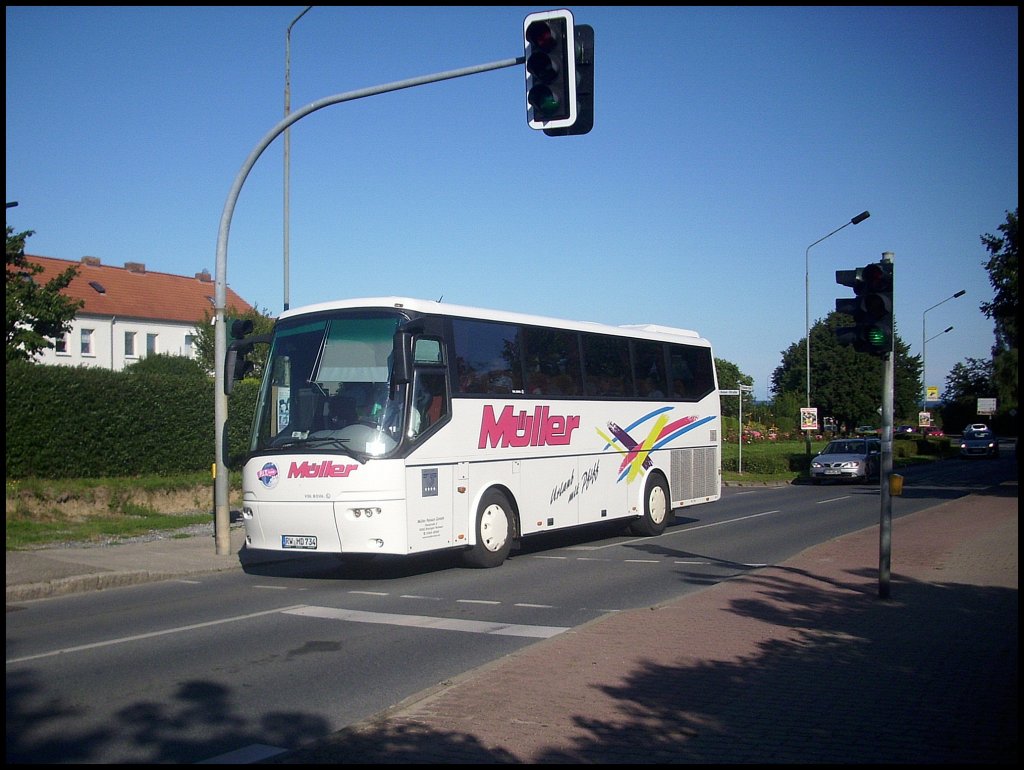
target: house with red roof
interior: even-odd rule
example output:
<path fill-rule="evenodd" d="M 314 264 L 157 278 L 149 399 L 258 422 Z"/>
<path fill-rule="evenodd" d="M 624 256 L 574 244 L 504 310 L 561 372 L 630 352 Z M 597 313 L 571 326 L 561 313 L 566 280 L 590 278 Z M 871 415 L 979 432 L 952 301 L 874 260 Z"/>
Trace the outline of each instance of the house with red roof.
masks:
<path fill-rule="evenodd" d="M 194 344 L 198 325 L 214 315 L 215 282 L 207 270 L 190 277 L 147 271 L 144 263 L 128 262 L 122 267 L 103 265 L 99 257 L 85 256 L 79 262 L 25 254 L 26 261 L 44 268 L 34 279 L 37 283 L 45 283 L 73 265 L 78 267 L 78 274 L 61 294 L 84 303 L 77 312 L 69 332 L 56 341 L 56 347 L 44 350 L 36 358 L 40 363 L 76 366 L 91 366 L 120 370 L 148 355 L 159 354 L 180 355 L 195 358 Z M 253 307 L 228 287 L 226 303 L 229 315 L 249 312 Z"/>

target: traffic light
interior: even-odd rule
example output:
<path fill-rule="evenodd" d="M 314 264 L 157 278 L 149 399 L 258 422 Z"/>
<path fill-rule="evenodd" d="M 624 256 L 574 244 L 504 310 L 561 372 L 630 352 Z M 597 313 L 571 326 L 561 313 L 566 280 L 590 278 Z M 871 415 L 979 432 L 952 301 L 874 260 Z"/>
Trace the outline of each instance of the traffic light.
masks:
<path fill-rule="evenodd" d="M 862 271 L 863 288 L 861 298 L 863 314 L 858 326 L 860 330 L 859 335 L 864 351 L 883 358 L 892 351 L 894 330 L 893 317 L 893 266 L 891 262 L 880 262 L 866 265 Z"/>
<path fill-rule="evenodd" d="M 245 337 L 253 331 L 254 326 L 252 319 L 235 319 L 229 323 L 231 339 L 227 347 L 225 358 L 225 374 L 224 389 L 226 394 L 231 394 L 234 382 L 245 378 L 254 372 L 255 364 L 249 358 L 249 354 L 253 351 L 254 345 L 252 341 L 245 341 Z"/>
<path fill-rule="evenodd" d="M 577 119 L 571 126 L 560 128 L 545 128 L 544 133 L 550 136 L 580 135 L 588 133 L 593 127 L 594 117 L 594 31 L 590 25 L 576 25 L 574 31 L 576 58 L 576 85 Z"/>
<path fill-rule="evenodd" d="M 853 317 L 855 327 L 836 327 L 837 340 L 842 344 L 853 346 L 855 350 L 882 357 L 892 352 L 894 331 L 893 312 L 893 266 L 890 261 L 869 264 L 862 268 L 836 271 L 836 281 L 841 285 L 853 287 L 856 298 L 836 298 L 836 311 Z"/>
<path fill-rule="evenodd" d="M 529 126 L 535 129 L 557 129 L 572 126 L 578 118 L 575 30 L 571 12 L 563 9 L 529 14 L 524 21 L 524 40 L 526 64 L 527 111 Z"/>

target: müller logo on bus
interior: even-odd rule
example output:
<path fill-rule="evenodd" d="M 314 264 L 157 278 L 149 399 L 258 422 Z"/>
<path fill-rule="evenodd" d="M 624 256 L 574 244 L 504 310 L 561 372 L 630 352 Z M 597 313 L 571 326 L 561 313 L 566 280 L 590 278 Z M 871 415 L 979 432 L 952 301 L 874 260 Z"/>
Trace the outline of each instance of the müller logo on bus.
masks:
<path fill-rule="evenodd" d="M 576 415 L 563 416 L 549 414 L 549 406 L 537 406 L 530 415 L 525 409 L 514 414 L 512 405 L 506 405 L 497 417 L 492 406 L 484 405 L 478 444 L 478 448 L 496 447 L 555 446 L 570 445 L 572 433 L 580 425 L 580 416 Z"/>
<path fill-rule="evenodd" d="M 288 474 L 288 478 L 346 478 L 360 466 L 353 464 L 335 463 L 329 460 L 325 460 L 319 463 L 304 461 L 300 463 L 292 462 Z"/>

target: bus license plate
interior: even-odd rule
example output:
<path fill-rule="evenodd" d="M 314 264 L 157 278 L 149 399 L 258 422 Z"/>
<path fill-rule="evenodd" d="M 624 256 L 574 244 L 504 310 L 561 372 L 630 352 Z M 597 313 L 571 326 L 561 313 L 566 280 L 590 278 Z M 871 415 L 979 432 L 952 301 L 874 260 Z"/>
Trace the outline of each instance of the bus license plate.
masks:
<path fill-rule="evenodd" d="M 315 550 L 317 547 L 317 540 L 316 536 L 308 536 L 282 535 L 282 548 L 287 549 L 306 549 Z"/>

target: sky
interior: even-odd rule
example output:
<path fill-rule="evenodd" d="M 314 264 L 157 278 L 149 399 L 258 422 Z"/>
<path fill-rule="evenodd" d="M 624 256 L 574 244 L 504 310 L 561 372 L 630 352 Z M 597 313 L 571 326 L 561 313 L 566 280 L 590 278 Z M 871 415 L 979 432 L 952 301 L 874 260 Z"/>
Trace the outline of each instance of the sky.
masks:
<path fill-rule="evenodd" d="M 650 323 L 696 330 L 754 381 L 754 397 L 765 400 L 783 352 L 806 335 L 806 322 L 824 318 L 851 290 L 835 283 L 835 270 L 858 268 L 893 252 L 897 332 L 915 356 L 925 351 L 927 384 L 942 387 L 954 364 L 990 357 L 994 329 L 979 307 L 993 298 L 981 236 L 994 234 L 1018 204 L 1018 9 L 1014 7 L 570 7 L 576 23 L 594 27 L 595 121 L 590 134 L 551 138 L 527 125 L 524 66 L 519 65 L 332 104 L 291 125 L 286 205 L 284 134 L 268 141 L 285 117 L 286 72 L 291 112 L 329 97 L 523 56 L 523 19 L 540 7 L 6 7 L 6 176 L 7 226 L 32 232 L 26 253 L 76 261 L 88 254 L 113 267 L 140 261 L 150 270 L 182 275 L 217 269 L 217 241 L 232 189 L 242 182 L 225 232 L 227 284 L 264 313 L 335 299 L 398 295 L 614 325 Z M 260 145 L 267 144 L 246 177 L 242 170 Z M 855 226 L 849 220 L 867 209 L 871 217 Z"/>

